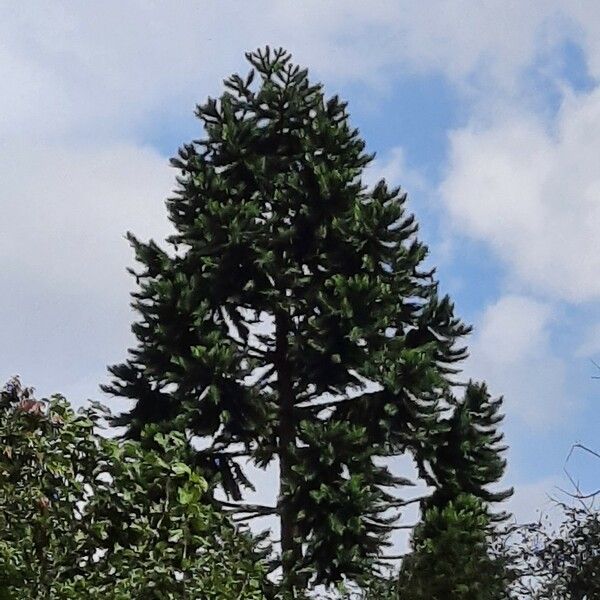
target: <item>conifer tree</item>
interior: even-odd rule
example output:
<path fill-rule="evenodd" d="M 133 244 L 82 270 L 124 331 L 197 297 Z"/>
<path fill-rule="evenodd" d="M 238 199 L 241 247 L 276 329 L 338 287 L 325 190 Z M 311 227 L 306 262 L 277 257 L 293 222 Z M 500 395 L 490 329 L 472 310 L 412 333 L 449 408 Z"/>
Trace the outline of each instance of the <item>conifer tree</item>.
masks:
<path fill-rule="evenodd" d="M 489 538 L 494 530 L 487 507 L 481 499 L 469 494 L 460 494 L 442 506 L 436 506 L 426 509 L 421 523 L 414 530 L 412 541 L 412 553 L 403 560 L 398 585 L 398 598 L 404 600 L 503 600 L 509 597 L 507 589 L 510 579 L 510 572 L 504 559 L 491 552 Z"/>
<path fill-rule="evenodd" d="M 492 399 L 485 384 L 468 382 L 462 400 L 449 395 L 450 414 L 440 420 L 437 429 L 416 454 L 421 476 L 435 491 L 421 503 L 422 519 L 413 532 L 411 543 L 412 551 L 403 561 L 399 581 L 399 597 L 406 600 L 442 600 L 449 598 L 460 600 L 501 600 L 508 597 L 508 586 L 514 578 L 508 561 L 495 552 L 493 540 L 499 533 L 498 525 L 509 516 L 504 512 L 496 514 L 491 511 L 491 504 L 503 501 L 512 495 L 512 489 L 492 491 L 487 486 L 497 483 L 503 475 L 506 463 L 502 456 L 507 447 L 502 444 L 503 435 L 497 429 L 504 417 L 499 412 L 503 399 Z"/>
<path fill-rule="evenodd" d="M 252 69 L 247 77 L 234 75 L 225 81 L 226 92 L 196 108 L 206 135 L 182 147 L 172 163 L 179 171 L 177 192 L 166 203 L 176 233 L 169 238 L 169 253 L 152 241 L 144 243 L 129 235 L 142 269 L 135 273 L 140 285 L 133 302 L 139 318 L 132 328 L 138 340 L 125 363 L 111 367 L 112 381 L 104 390 L 136 403 L 115 422 L 136 438 L 146 423 L 183 431 L 198 441 L 196 459 L 213 485 L 221 487 L 244 515 L 275 513 L 280 521 L 284 595 L 294 597 L 309 585 L 361 578 L 381 555 L 403 500 L 396 495 L 409 480 L 394 477 L 381 460 L 408 452 L 433 460 L 432 442 L 448 428 L 443 422 L 453 376 L 466 352 L 460 341 L 470 330 L 455 316 L 451 300 L 440 296 L 434 274 L 423 266 L 427 248 L 416 238 L 417 226 L 405 208 L 405 194 L 381 181 L 369 190 L 363 182 L 363 171 L 372 159 L 338 96 L 326 99 L 321 85 L 310 84 L 307 72 L 294 65 L 285 51 L 267 49 L 246 55 Z M 244 487 L 251 487 L 240 462 L 248 458 L 261 468 L 278 461 L 280 486 L 277 504 L 271 508 L 241 505 Z"/>
<path fill-rule="evenodd" d="M 492 399 L 485 384 L 468 382 L 462 400 L 451 397 L 449 403 L 452 408 L 450 415 L 440 420 L 438 428 L 426 442 L 420 452 L 416 453 L 422 478 L 434 489 L 433 495 L 424 502 L 424 509 L 435 507 L 442 508 L 459 497 L 466 494 L 482 500 L 485 506 L 504 501 L 512 495 L 513 489 L 491 491 L 488 486 L 498 483 L 505 471 L 506 461 L 502 456 L 507 448 L 502 442 L 504 435 L 497 429 L 504 417 L 500 412 L 503 398 Z M 493 516 L 493 521 L 501 521 L 508 515 L 501 513 Z"/>

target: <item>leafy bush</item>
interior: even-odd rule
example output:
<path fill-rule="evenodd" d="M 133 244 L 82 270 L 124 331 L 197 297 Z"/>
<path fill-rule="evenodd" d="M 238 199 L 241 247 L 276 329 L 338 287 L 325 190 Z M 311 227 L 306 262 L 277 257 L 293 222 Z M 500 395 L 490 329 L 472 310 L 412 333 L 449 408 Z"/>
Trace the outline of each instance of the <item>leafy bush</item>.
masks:
<path fill-rule="evenodd" d="M 105 415 L 99 405 L 75 413 L 62 396 L 40 401 L 15 378 L 0 395 L 0 599 L 25 598 L 64 600 L 86 597 L 110 600 L 151 599 L 212 599 L 235 598 L 254 600 L 265 598 L 265 570 L 255 541 L 246 533 L 237 531 L 226 517 L 206 501 L 207 482 L 185 462 L 190 449 L 183 434 L 164 435 L 147 429 L 140 442 L 120 442 L 97 435 L 96 426 Z"/>

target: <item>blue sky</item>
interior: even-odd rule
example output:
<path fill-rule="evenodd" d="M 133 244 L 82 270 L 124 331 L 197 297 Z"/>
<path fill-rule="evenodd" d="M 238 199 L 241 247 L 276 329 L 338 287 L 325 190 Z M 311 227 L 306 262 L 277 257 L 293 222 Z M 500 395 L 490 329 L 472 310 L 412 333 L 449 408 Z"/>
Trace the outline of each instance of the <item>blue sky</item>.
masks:
<path fill-rule="evenodd" d="M 511 505 L 520 519 L 531 518 L 557 485 L 567 486 L 562 470 L 571 443 L 581 442 L 597 448 L 600 423 L 600 382 L 592 360 L 600 360 L 600 11 L 596 2 L 442 2 L 360 1 L 140 2 L 31 2 L 19 7 L 0 7 L 0 149 L 0 202 L 4 224 L 0 245 L 0 377 L 19 373 L 42 394 L 61 391 L 76 402 L 99 397 L 98 384 L 106 380 L 105 365 L 121 360 L 130 341 L 128 297 L 132 284 L 124 269 L 133 262 L 123 232 L 133 230 L 141 237 L 163 238 L 168 232 L 163 202 L 174 182 L 167 161 L 181 143 L 201 135 L 193 115 L 194 104 L 220 92 L 222 78 L 245 67 L 242 52 L 267 44 L 285 46 L 333 93 L 348 100 L 351 117 L 377 158 L 367 177 L 383 177 L 406 188 L 444 289 L 454 297 L 460 315 L 475 326 L 466 375 L 487 380 L 494 394 L 504 394 L 510 465 L 506 480 L 518 489 Z M 597 484 L 598 463 L 578 456 L 571 467 L 586 488 Z"/>

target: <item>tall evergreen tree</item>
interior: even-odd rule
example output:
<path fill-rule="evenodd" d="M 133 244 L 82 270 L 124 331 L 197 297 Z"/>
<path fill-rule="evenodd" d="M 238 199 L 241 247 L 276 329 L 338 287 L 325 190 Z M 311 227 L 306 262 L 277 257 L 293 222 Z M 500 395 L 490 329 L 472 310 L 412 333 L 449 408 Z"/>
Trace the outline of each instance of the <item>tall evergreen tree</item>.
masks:
<path fill-rule="evenodd" d="M 497 429 L 504 417 L 500 412 L 503 398 L 492 399 L 485 384 L 470 382 L 466 386 L 463 398 L 459 400 L 451 396 L 449 400 L 451 411 L 449 415 L 441 420 L 437 429 L 416 454 L 421 476 L 434 490 L 432 496 L 423 503 L 425 510 L 432 507 L 443 508 L 449 503 L 466 494 L 481 499 L 485 506 L 505 500 L 512 495 L 513 489 L 491 491 L 488 486 L 499 482 L 505 471 L 506 461 L 502 456 L 508 447 L 502 444 L 504 435 Z M 500 513 L 493 516 L 493 521 L 500 521 L 507 517 L 506 513 Z"/>
<path fill-rule="evenodd" d="M 503 436 L 497 429 L 503 417 L 500 413 L 502 398 L 492 399 L 485 385 L 468 382 L 462 400 L 449 395 L 450 414 L 440 420 L 438 428 L 415 454 L 422 478 L 434 489 L 433 493 L 421 503 L 422 521 L 414 530 L 411 542 L 412 552 L 403 560 L 399 580 L 399 597 L 405 600 L 444 600 L 449 597 L 458 600 L 501 600 L 508 597 L 508 587 L 514 578 L 509 562 L 495 551 L 493 541 L 499 532 L 498 526 L 508 515 L 504 512 L 493 514 L 490 504 L 506 500 L 512 493 L 512 489 L 491 491 L 488 486 L 497 483 L 503 475 L 506 464 L 501 454 L 507 449 L 502 443 Z"/>
<path fill-rule="evenodd" d="M 309 83 L 307 72 L 294 65 L 285 51 L 267 49 L 246 55 L 253 69 L 245 79 L 236 74 L 225 81 L 226 92 L 196 108 L 206 137 L 183 146 L 172 163 L 179 171 L 177 190 L 166 206 L 177 233 L 168 239 L 171 252 L 129 236 L 143 269 L 135 274 L 140 285 L 133 302 L 140 319 L 132 326 L 138 342 L 125 363 L 110 368 L 113 378 L 107 392 L 135 401 L 135 407 L 116 421 L 134 438 L 149 421 L 198 439 L 196 460 L 238 505 L 244 487 L 250 486 L 239 461 L 246 456 L 262 468 L 278 459 L 280 487 L 277 505 L 271 509 L 280 519 L 284 594 L 291 598 L 308 585 L 360 578 L 382 553 L 402 502 L 391 492 L 410 482 L 393 476 L 380 459 L 410 452 L 432 458 L 431 443 L 443 423 L 452 377 L 466 353 L 459 340 L 470 331 L 455 315 L 450 299 L 439 296 L 433 273 L 422 266 L 428 250 L 417 240 L 415 219 L 405 211 L 405 194 L 381 181 L 369 190 L 362 181 L 363 170 L 372 159 L 338 96 L 326 99 L 321 86 Z M 268 513 L 269 508 L 239 506 L 247 515 Z"/>

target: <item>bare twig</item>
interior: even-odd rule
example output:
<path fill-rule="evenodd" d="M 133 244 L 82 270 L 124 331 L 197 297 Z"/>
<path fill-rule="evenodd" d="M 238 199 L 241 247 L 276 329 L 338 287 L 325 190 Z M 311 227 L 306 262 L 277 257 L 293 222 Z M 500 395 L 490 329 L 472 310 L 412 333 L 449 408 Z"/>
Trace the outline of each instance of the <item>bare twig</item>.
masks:
<path fill-rule="evenodd" d="M 584 500 L 595 500 L 600 494 L 600 489 L 590 493 L 583 493 L 578 482 L 576 482 L 567 469 L 567 465 L 573 454 L 578 449 L 590 454 L 596 458 L 600 459 L 600 453 L 595 451 L 581 443 L 576 443 L 572 445 L 567 456 L 563 470 L 575 490 L 574 494 L 565 490 L 557 488 L 563 493 L 573 498 L 578 500 L 586 511 L 590 511 L 590 507 L 585 504 Z M 595 364 L 600 370 L 600 365 Z"/>

